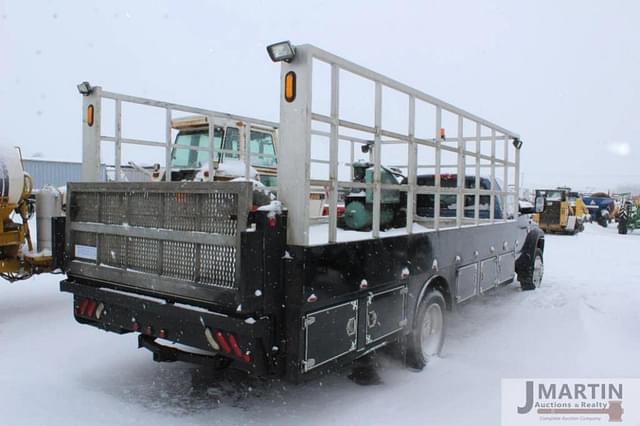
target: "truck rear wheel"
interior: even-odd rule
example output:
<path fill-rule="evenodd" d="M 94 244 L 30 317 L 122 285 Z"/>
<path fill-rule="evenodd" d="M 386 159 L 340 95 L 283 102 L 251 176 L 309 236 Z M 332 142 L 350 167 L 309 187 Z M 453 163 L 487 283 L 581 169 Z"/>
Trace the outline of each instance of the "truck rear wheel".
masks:
<path fill-rule="evenodd" d="M 436 290 L 430 290 L 424 297 L 419 306 L 416 313 L 413 324 L 413 328 L 407 338 L 406 355 L 406 362 L 409 367 L 414 369 L 421 370 L 425 367 L 429 359 L 439 355 L 443 347 L 446 327 L 446 318 L 445 314 L 446 306 L 444 297 L 440 291 Z"/>
<path fill-rule="evenodd" d="M 533 262 L 530 271 L 526 275 L 522 277 L 518 277 L 520 281 L 522 290 L 534 290 L 539 287 L 540 287 L 544 271 L 544 267 L 543 254 L 541 248 L 536 248 Z"/>

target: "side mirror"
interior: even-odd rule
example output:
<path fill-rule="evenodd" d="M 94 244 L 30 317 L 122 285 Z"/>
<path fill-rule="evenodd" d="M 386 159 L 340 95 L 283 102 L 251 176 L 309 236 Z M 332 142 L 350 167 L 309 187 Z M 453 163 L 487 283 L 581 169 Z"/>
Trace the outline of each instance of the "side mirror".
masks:
<path fill-rule="evenodd" d="M 538 213 L 542 213 L 544 210 L 545 202 L 545 198 L 542 196 L 540 196 L 535 199 L 535 212 Z"/>

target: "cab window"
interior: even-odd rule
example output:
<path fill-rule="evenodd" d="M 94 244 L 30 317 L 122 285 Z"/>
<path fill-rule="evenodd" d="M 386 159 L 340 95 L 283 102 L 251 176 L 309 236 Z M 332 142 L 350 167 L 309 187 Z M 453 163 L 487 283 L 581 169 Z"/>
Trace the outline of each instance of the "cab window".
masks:
<path fill-rule="evenodd" d="M 205 150 L 194 150 L 179 147 L 184 146 L 195 147 L 208 149 L 209 145 L 209 140 L 208 131 L 196 131 L 194 132 L 180 132 L 176 139 L 172 154 L 172 165 L 174 168 L 187 169 L 197 169 L 209 163 L 209 152 Z M 214 128 L 214 149 L 220 149 L 224 131 L 220 128 Z M 214 160 L 218 159 L 216 154 Z"/>
<path fill-rule="evenodd" d="M 275 167 L 277 163 L 275 155 L 275 150 L 273 142 L 273 138 L 271 134 L 257 131 L 251 131 L 250 142 L 251 164 L 256 166 L 265 167 Z"/>
<path fill-rule="evenodd" d="M 275 167 L 277 164 L 275 156 L 275 150 L 273 140 L 273 136 L 269 133 L 257 131 L 251 131 L 250 134 L 249 148 L 251 157 L 251 165 L 261 167 Z M 232 151 L 224 154 L 226 159 L 240 159 L 240 154 L 239 129 L 232 127 L 228 127 L 226 133 L 224 141 L 224 150 Z"/>

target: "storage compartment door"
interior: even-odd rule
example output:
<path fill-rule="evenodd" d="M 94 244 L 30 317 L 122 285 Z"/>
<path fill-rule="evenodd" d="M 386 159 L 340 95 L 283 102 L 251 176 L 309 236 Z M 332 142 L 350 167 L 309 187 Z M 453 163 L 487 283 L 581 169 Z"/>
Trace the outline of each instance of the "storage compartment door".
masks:
<path fill-rule="evenodd" d="M 366 344 L 372 343 L 402 329 L 406 323 L 405 304 L 407 290 L 406 286 L 374 294 L 369 297 L 367 303 L 367 325 Z"/>
<path fill-rule="evenodd" d="M 357 325 L 358 301 L 354 301 L 310 313 L 303 317 L 303 322 L 305 337 L 305 356 L 302 363 L 304 373 L 348 353 L 356 350 L 357 342 Z"/>
<path fill-rule="evenodd" d="M 488 259 L 481 262 L 480 283 L 480 293 L 484 292 L 496 286 L 497 284 L 498 273 L 498 269 L 497 258 L 493 257 L 495 258 Z"/>
<path fill-rule="evenodd" d="M 499 263 L 499 283 L 503 283 L 513 279 L 515 274 L 515 253 L 511 252 L 500 256 L 498 261 Z"/>
<path fill-rule="evenodd" d="M 458 269 L 456 285 L 457 287 L 456 302 L 462 302 L 476 295 L 477 294 L 478 274 L 478 264 L 476 263 L 465 266 Z"/>

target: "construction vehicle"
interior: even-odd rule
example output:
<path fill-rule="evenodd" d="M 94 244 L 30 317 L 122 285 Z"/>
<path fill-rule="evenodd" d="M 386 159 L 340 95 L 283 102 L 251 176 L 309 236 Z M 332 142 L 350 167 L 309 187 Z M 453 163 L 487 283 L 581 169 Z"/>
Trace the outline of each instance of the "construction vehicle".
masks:
<path fill-rule="evenodd" d="M 0 187 L 1 191 L 0 204 L 0 215 L 2 222 L 0 229 L 0 277 L 11 282 L 28 278 L 33 274 L 52 270 L 54 264 L 50 245 L 45 243 L 50 235 L 46 231 L 38 232 L 38 252 L 34 250 L 29 224 L 34 212 L 34 201 L 32 195 L 33 187 L 31 178 L 24 170 L 21 153 L 19 148 L 0 146 Z M 38 228 L 51 217 L 44 212 L 41 216 L 42 220 L 38 222 Z M 47 205 L 44 200 L 42 206 Z"/>
<path fill-rule="evenodd" d="M 621 202 L 620 211 L 618 217 L 618 226 L 617 226 L 619 234 L 625 234 L 636 229 L 640 228 L 640 206 L 638 203 L 634 203 L 631 199 L 626 199 Z"/>
<path fill-rule="evenodd" d="M 615 208 L 615 201 L 606 193 L 600 192 L 589 194 L 584 194 L 583 197 L 584 202 L 589 211 L 590 216 L 589 218 L 590 222 L 594 221 L 603 227 L 607 227 L 609 223 L 613 220 L 613 215 Z"/>
<path fill-rule="evenodd" d="M 525 213 L 505 212 L 501 206 L 517 204 L 521 141 L 517 134 L 427 94 L 310 45 L 294 46 L 285 41 L 267 48 L 272 60 L 282 63 L 281 80 L 277 200 L 257 201 L 253 196 L 246 140 L 254 126 L 253 120 L 185 106 L 107 92 L 98 87 L 83 87 L 83 182 L 68 184 L 66 226 L 66 276 L 60 290 L 73 294 L 73 315 L 79 323 L 116 333 L 137 333 L 139 346 L 151 350 L 156 361 L 187 361 L 240 369 L 259 376 L 275 376 L 298 382 L 350 363 L 388 345 L 400 345 L 407 365 L 421 369 L 430 358 L 439 354 L 445 341 L 447 312 L 517 277 L 523 290 L 533 290 L 542 283 L 544 235 Z M 242 124 L 238 156 L 244 167 L 244 178 L 230 181 L 215 181 L 212 173 L 202 181 L 173 181 L 173 172 L 160 182 L 100 182 L 101 114 L 96 110 L 105 98 L 116 101 L 116 124 L 122 121 L 122 102 L 166 110 L 166 134 L 170 135 L 174 111 L 207 116 L 209 144 L 196 148 L 214 158 L 219 152 L 214 133 L 219 121 L 231 119 Z M 362 108 L 367 97 L 349 98 L 348 82 L 339 78 L 345 72 L 376 89 L 370 105 L 376 113 L 372 123 L 339 110 L 350 101 Z M 382 92 L 394 91 L 407 97 L 408 128 L 389 130 L 387 116 L 395 114 L 383 107 Z M 414 130 L 427 117 L 415 111 L 418 103 L 433 107 L 434 135 L 417 137 Z M 310 195 L 316 187 L 327 188 L 327 216 L 312 216 Z M 328 84 L 312 85 L 313 68 L 326 63 L 332 71 Z M 115 166 L 122 164 L 122 145 L 141 143 L 116 132 Z M 385 143 L 409 155 L 404 164 L 385 167 L 398 157 L 387 157 Z M 316 111 L 311 102 L 313 92 L 317 99 L 328 93 L 331 107 L 328 114 Z M 168 136 L 164 141 L 143 141 L 165 147 L 166 168 L 171 167 L 174 145 Z M 445 139 L 444 118 L 456 121 L 458 133 Z M 328 158 L 313 148 L 313 139 L 326 142 Z M 441 160 L 443 152 L 459 158 L 453 166 Z M 503 187 L 492 184 L 499 173 Z M 468 150 L 467 141 L 474 141 L 476 150 Z M 480 150 L 482 144 L 492 152 L 491 156 Z M 357 151 L 369 157 L 358 162 Z M 341 194 L 346 194 L 341 212 Z"/>
<path fill-rule="evenodd" d="M 544 232 L 553 233 L 560 233 L 574 235 L 583 230 L 582 216 L 579 218 L 576 214 L 576 207 L 571 205 L 569 191 L 566 189 L 537 189 L 535 193 L 535 212 L 532 218 Z"/>
<path fill-rule="evenodd" d="M 584 225 L 589 219 L 589 211 L 585 203 L 581 194 L 576 191 L 571 191 L 569 188 L 568 197 L 568 201 L 574 212 L 576 217 L 578 231 L 580 232 L 584 231 Z"/>

